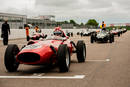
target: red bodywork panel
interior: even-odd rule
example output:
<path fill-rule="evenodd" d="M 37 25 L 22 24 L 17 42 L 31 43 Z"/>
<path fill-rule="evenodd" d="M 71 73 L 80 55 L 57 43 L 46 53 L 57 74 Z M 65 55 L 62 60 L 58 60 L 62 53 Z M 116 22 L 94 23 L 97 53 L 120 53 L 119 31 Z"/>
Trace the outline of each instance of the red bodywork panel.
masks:
<path fill-rule="evenodd" d="M 44 37 L 44 34 L 36 33 L 30 38 L 33 40 L 39 40 L 40 37 Z"/>
<path fill-rule="evenodd" d="M 117 35 L 119 33 L 116 31 L 111 31 L 112 34 Z"/>
<path fill-rule="evenodd" d="M 17 61 L 24 64 L 35 64 L 33 65 L 37 64 L 35 65 L 40 64 L 46 64 L 52 62 L 50 61 L 51 59 L 53 63 L 56 62 L 56 55 L 52 49 L 51 50 L 50 46 L 53 46 L 55 49 L 57 53 L 58 48 L 60 44 L 67 44 L 68 47 L 70 51 L 70 54 L 72 54 L 73 47 L 72 44 L 71 44 L 69 39 L 64 40 L 66 41 L 58 40 L 50 40 L 38 41 L 34 41 L 34 43 L 30 45 L 28 45 L 21 50 L 18 54 L 16 58 Z M 31 54 L 28 53 L 36 54 L 36 55 L 41 57 L 38 59 L 36 58 L 36 62 L 35 59 L 34 57 L 36 56 L 30 56 Z M 33 62 L 32 62 L 28 60 L 33 60 Z M 26 62 L 27 60 L 29 62 Z M 27 55 L 25 55 L 26 53 Z M 29 56 L 27 56 L 28 54 Z M 25 59 L 26 61 L 24 61 Z"/>

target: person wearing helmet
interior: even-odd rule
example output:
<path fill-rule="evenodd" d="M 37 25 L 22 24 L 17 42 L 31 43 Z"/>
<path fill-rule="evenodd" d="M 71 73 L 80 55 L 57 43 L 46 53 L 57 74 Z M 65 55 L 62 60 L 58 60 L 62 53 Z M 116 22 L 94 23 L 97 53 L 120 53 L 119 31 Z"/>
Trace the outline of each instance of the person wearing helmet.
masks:
<path fill-rule="evenodd" d="M 61 30 L 61 28 L 59 27 L 55 27 L 55 31 Z"/>
<path fill-rule="evenodd" d="M 106 23 L 105 25 L 104 21 L 102 21 L 102 30 L 106 30 Z"/>
<path fill-rule="evenodd" d="M 62 31 L 60 27 L 56 27 L 53 33 L 55 36 L 65 37 L 65 35 L 63 31 Z"/>
<path fill-rule="evenodd" d="M 54 31 L 53 34 L 57 36 L 62 36 L 62 32 L 60 31 Z"/>

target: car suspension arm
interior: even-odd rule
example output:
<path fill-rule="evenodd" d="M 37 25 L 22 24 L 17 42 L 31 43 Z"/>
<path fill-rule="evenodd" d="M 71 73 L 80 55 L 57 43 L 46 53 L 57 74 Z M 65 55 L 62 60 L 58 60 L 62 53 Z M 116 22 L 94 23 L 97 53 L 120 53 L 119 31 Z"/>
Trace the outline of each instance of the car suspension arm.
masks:
<path fill-rule="evenodd" d="M 77 47 L 73 41 L 69 42 L 74 46 L 76 50 L 73 51 L 73 53 L 76 53 L 77 51 L 76 52 L 77 48 Z"/>
<path fill-rule="evenodd" d="M 51 44 L 50 47 L 55 54 L 57 54 L 56 51 L 56 50 Z"/>

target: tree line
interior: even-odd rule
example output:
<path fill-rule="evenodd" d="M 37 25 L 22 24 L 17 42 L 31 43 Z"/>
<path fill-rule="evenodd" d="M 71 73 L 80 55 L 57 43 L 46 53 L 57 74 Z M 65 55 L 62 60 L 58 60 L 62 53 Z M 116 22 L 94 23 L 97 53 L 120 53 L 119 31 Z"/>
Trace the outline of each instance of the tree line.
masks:
<path fill-rule="evenodd" d="M 68 24 L 73 24 L 73 26 L 79 26 L 77 27 L 87 26 L 89 28 L 96 28 L 100 25 L 99 24 L 95 19 L 89 19 L 86 23 L 82 23 L 78 24 L 75 20 L 72 19 L 68 21 L 57 22 L 57 25 Z"/>

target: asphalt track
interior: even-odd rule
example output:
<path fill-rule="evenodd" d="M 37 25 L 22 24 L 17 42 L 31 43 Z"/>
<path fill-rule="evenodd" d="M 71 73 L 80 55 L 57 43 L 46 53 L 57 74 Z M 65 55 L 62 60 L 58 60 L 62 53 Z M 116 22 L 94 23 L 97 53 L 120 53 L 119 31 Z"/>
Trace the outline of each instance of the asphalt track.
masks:
<path fill-rule="evenodd" d="M 91 44 L 90 41 L 90 37 L 85 37 L 81 38 L 81 37 L 76 35 L 70 39 L 76 42 L 79 40 L 83 39 L 87 45 L 87 53 L 86 62 L 84 63 L 79 63 L 78 64 L 75 53 L 72 57 L 72 60 L 70 68 L 70 71 L 66 73 L 60 73 L 56 67 L 47 68 L 47 67 L 36 66 L 24 65 L 20 65 L 17 72 L 9 73 L 5 70 L 3 59 L 4 61 L 4 53 L 7 46 L 3 46 L 1 40 L 0 43 L 0 87 L 130 87 L 130 38 L 130 31 L 128 31 L 120 37 L 115 37 L 115 42 L 111 44 L 112 43 L 97 43 Z M 28 43 L 23 39 L 16 40 L 11 40 L 10 39 L 9 44 L 18 44 L 19 47 L 23 46 L 22 45 Z"/>

